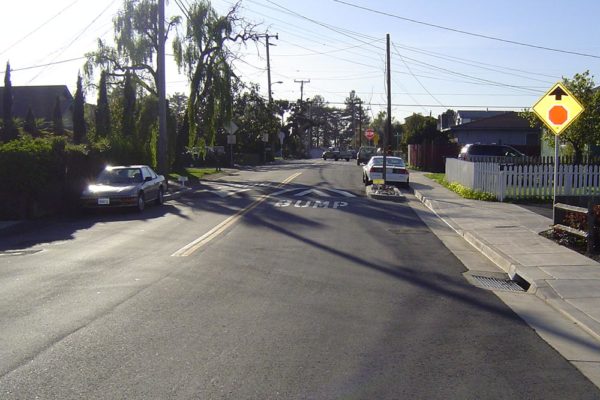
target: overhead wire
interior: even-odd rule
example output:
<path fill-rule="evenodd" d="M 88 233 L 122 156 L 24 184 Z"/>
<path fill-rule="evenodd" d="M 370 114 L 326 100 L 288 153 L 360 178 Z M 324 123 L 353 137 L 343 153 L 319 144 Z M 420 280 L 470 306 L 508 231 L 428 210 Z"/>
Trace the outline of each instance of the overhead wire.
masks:
<path fill-rule="evenodd" d="M 283 10 L 287 13 L 302 19 L 307 20 L 318 25 L 355 40 L 357 40 L 365 44 L 371 44 L 355 37 L 360 36 L 372 39 L 374 38 L 355 32 L 339 28 L 335 28 L 330 25 L 305 16 L 278 4 L 271 0 L 264 0 Z M 526 87 L 517 85 L 511 85 L 487 79 L 481 78 L 467 74 L 450 70 L 446 68 L 436 67 L 438 71 L 442 71 L 453 75 L 481 82 L 486 82 L 488 85 L 505 87 L 518 90 L 532 90 Z M 417 62 L 423 66 L 430 66 L 432 65 L 412 58 L 405 57 L 408 59 Z M 251 0 L 250 1 L 256 4 L 261 4 Z M 356 36 L 352 36 L 353 33 Z M 306 49 L 305 47 L 301 46 L 301 47 Z"/>
<path fill-rule="evenodd" d="M 548 51 L 600 59 L 600 56 L 592 54 L 554 48 L 517 41 L 476 33 L 425 22 L 389 13 L 341 0 L 332 0 L 335 2 L 367 11 L 378 14 L 414 23 L 467 35 L 516 45 Z"/>
<path fill-rule="evenodd" d="M 57 13 L 51 17 L 34 29 L 17 40 L 6 48 L 4 50 L 0 51 L 0 55 L 4 54 L 9 50 L 13 48 L 35 33 L 58 17 L 62 14 L 67 10 L 80 1 L 81 0 L 75 0 L 62 9 Z"/>
<path fill-rule="evenodd" d="M 56 58 L 70 47 L 78 40 L 79 40 L 84 33 L 114 4 L 118 0 L 114 0 L 109 3 L 107 7 L 102 10 L 89 24 L 85 26 L 83 30 L 76 35 L 68 44 L 58 51 L 58 53 L 52 62 L 56 60 Z M 30 83 L 39 77 L 48 67 L 44 67 L 41 71 L 27 82 Z"/>
<path fill-rule="evenodd" d="M 404 59 L 404 58 L 400 53 L 396 47 L 395 44 L 392 43 L 393 46 L 396 51 L 396 52 L 410 73 L 413 77 L 424 90 L 428 93 L 430 97 L 440 105 L 443 106 L 443 104 L 432 94 L 429 91 L 412 71 L 409 66 Z"/>

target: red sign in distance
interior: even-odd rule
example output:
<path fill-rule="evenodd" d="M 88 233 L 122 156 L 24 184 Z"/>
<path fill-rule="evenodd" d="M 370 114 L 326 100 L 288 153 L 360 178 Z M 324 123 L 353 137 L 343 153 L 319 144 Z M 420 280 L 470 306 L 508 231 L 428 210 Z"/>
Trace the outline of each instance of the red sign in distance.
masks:
<path fill-rule="evenodd" d="M 551 122 L 556 125 L 561 125 L 565 123 L 568 119 L 568 113 L 567 109 L 560 105 L 555 105 L 550 109 L 548 113 L 548 117 Z"/>
<path fill-rule="evenodd" d="M 370 129 L 369 129 L 365 131 L 365 137 L 369 140 L 373 139 L 375 134 L 374 130 Z"/>

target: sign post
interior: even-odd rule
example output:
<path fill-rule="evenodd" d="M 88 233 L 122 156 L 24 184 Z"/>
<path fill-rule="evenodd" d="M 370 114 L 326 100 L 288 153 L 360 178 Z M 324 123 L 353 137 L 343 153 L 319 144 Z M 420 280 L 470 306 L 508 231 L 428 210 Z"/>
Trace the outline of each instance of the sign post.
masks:
<path fill-rule="evenodd" d="M 539 99 L 533 107 L 533 111 L 556 136 L 555 141 L 554 175 L 553 188 L 553 219 L 555 219 L 555 209 L 556 199 L 558 188 L 559 141 L 560 141 L 559 135 L 573 122 L 580 116 L 584 109 L 580 102 L 573 96 L 565 86 L 558 82 L 543 96 Z"/>
<path fill-rule="evenodd" d="M 230 160 L 231 166 L 232 168 L 234 164 L 233 157 L 233 145 L 236 144 L 236 139 L 235 132 L 239 129 L 237 125 L 232 121 L 230 121 L 228 125 L 224 127 L 224 128 L 228 134 L 227 137 L 227 144 L 229 144 L 230 154 Z"/>
<path fill-rule="evenodd" d="M 283 143 L 286 135 L 284 131 L 282 129 L 280 132 L 279 130 L 278 137 L 280 142 L 281 158 L 283 158 L 284 157 L 283 152 Z"/>

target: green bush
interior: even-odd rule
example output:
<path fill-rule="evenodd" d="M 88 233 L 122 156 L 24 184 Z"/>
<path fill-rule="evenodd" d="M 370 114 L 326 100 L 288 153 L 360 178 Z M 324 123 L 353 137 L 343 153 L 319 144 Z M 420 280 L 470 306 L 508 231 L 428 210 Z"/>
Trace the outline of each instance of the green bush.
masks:
<path fill-rule="evenodd" d="M 63 138 L 41 139 L 34 139 L 25 137 L 19 140 L 14 140 L 4 144 L 0 145 L 0 195 L 3 205 L 1 213 L 3 217 L 17 217 L 21 218 L 35 216 L 45 213 L 44 200 L 57 196 L 57 192 L 61 191 L 64 172 L 63 163 L 65 147 L 65 142 Z"/>

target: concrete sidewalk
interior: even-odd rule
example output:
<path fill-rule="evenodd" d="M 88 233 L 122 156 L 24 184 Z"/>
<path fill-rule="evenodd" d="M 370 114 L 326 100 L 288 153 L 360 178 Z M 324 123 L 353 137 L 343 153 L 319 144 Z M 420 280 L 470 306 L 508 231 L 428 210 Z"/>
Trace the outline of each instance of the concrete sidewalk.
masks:
<path fill-rule="evenodd" d="M 600 341 L 600 264 L 593 260 L 543 237 L 538 233 L 549 229 L 552 220 L 514 204 L 471 200 L 465 199 L 424 176 L 423 172 L 411 171 L 411 186 L 417 198 L 456 232 L 504 271 L 512 278 L 519 276 L 531 285 L 528 291 L 540 298 L 577 324 L 595 339 Z"/>

